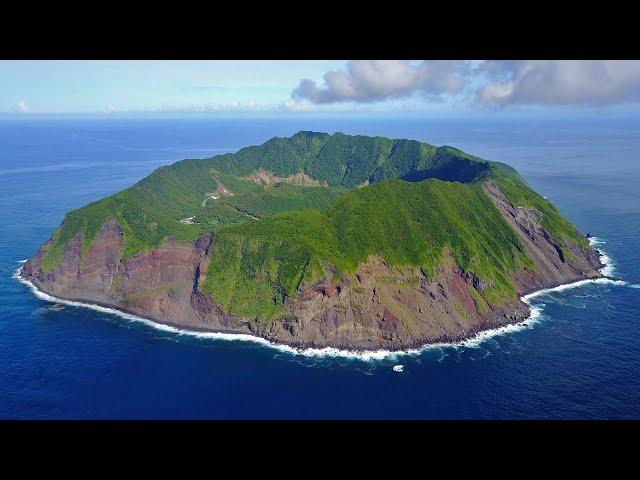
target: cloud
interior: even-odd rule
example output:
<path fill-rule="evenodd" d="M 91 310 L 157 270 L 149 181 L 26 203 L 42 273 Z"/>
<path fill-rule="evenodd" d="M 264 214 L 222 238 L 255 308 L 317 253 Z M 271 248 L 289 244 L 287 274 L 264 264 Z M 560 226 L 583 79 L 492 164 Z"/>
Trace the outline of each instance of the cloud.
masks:
<path fill-rule="evenodd" d="M 242 112 L 253 111 L 257 109 L 258 105 L 254 100 L 250 100 L 245 103 L 234 100 L 226 103 L 215 103 L 196 105 L 183 106 L 167 103 L 163 103 L 157 111 L 164 113 L 204 113 L 227 112 Z"/>
<path fill-rule="evenodd" d="M 640 100 L 640 61 L 615 61 L 593 60 L 566 61 L 525 61 L 485 62 L 478 67 L 477 72 L 487 77 L 487 81 L 476 93 L 475 100 L 483 104 L 504 105 L 585 105 L 600 106 L 636 102 Z"/>
<path fill-rule="evenodd" d="M 116 107 L 111 104 L 109 104 L 105 109 L 105 113 L 112 113 L 116 111 L 117 110 Z"/>
<path fill-rule="evenodd" d="M 226 103 L 208 104 L 204 106 L 204 111 L 214 112 L 223 111 L 241 111 L 243 106 L 237 101 L 236 100 Z"/>
<path fill-rule="evenodd" d="M 300 103 L 305 101 L 315 104 L 325 104 L 341 102 L 369 102 L 408 97 L 418 92 L 433 100 L 445 94 L 453 94 L 461 92 L 465 84 L 465 78 L 470 70 L 468 62 L 460 61 L 423 61 L 418 63 L 401 60 L 352 60 L 347 63 L 346 71 L 329 71 L 323 75 L 324 85 L 318 86 L 314 80 L 303 79 L 291 94 L 292 101 Z"/>
<path fill-rule="evenodd" d="M 29 107 L 27 103 L 23 100 L 20 100 L 17 104 L 18 111 L 21 113 L 28 113 L 29 111 Z"/>
<path fill-rule="evenodd" d="M 448 96 L 456 102 L 476 107 L 489 106 L 548 106 L 563 105 L 586 106 L 602 106 L 640 102 L 640 61 L 575 60 L 543 61 L 426 61 L 417 62 L 394 60 L 355 60 L 347 62 L 345 69 L 326 72 L 320 85 L 311 79 L 303 79 L 293 91 L 290 99 L 283 103 L 282 108 L 291 111 L 304 111 L 321 110 L 323 106 L 346 102 L 361 104 L 400 99 L 411 101 L 438 101 Z M 412 102 L 399 108 L 416 108 Z"/>
<path fill-rule="evenodd" d="M 352 104 L 347 106 L 334 103 L 333 104 L 325 103 L 315 103 L 305 99 L 289 99 L 279 104 L 279 110 L 286 112 L 300 112 L 319 113 L 342 112 L 348 111 L 351 112 L 355 112 L 370 111 L 371 107 L 369 104 L 361 103 Z"/>
<path fill-rule="evenodd" d="M 298 100 L 294 99 L 289 99 L 284 102 L 281 106 L 283 110 L 291 111 L 296 112 L 305 112 L 321 110 L 323 108 L 318 108 L 318 106 L 310 101 L 305 99 Z"/>

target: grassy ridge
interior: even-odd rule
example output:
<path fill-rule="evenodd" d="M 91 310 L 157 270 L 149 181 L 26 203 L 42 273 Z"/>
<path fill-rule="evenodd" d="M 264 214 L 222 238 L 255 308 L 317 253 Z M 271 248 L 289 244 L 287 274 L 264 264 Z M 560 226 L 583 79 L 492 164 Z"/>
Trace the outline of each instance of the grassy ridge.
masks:
<path fill-rule="evenodd" d="M 261 168 L 278 176 L 288 176 L 302 171 L 311 177 L 334 187 L 354 188 L 365 182 L 372 183 L 392 178 L 399 178 L 421 172 L 423 178 L 440 178 L 446 180 L 471 181 L 480 173 L 488 168 L 488 162 L 450 147 L 436 147 L 428 144 L 406 139 L 391 139 L 383 137 L 351 136 L 338 132 L 332 135 L 302 131 L 289 138 L 273 138 L 262 145 L 244 148 L 237 152 L 214 157 L 210 161 L 216 170 L 244 177 Z"/>

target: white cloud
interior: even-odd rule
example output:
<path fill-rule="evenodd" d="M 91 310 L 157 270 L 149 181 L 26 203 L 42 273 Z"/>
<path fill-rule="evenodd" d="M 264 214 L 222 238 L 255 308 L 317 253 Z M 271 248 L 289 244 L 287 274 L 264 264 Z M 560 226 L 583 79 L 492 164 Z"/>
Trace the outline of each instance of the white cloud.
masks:
<path fill-rule="evenodd" d="M 169 113 L 195 113 L 218 112 L 244 112 L 256 110 L 259 106 L 253 99 L 246 102 L 242 102 L 235 100 L 221 103 L 196 104 L 185 106 L 180 106 L 169 103 L 163 103 L 158 110 L 158 112 Z"/>
<path fill-rule="evenodd" d="M 318 110 L 318 106 L 308 100 L 300 100 L 290 99 L 283 102 L 282 107 L 285 110 L 297 112 L 305 112 Z"/>
<path fill-rule="evenodd" d="M 232 111 L 241 111 L 243 108 L 239 101 L 234 100 L 226 103 L 209 104 L 204 106 L 206 111 L 223 111 L 227 112 Z"/>
<path fill-rule="evenodd" d="M 18 111 L 21 113 L 28 113 L 29 111 L 29 107 L 27 103 L 23 100 L 20 100 L 17 104 Z"/>
<path fill-rule="evenodd" d="M 640 100 L 640 61 L 627 61 L 581 60 L 579 61 L 522 61 L 486 62 L 478 68 L 478 73 L 484 73 L 488 78 L 488 82 L 477 92 L 476 100 L 482 103 L 502 105 L 514 104 L 527 105 L 605 105 L 636 102 Z"/>
<path fill-rule="evenodd" d="M 601 106 L 629 103 L 640 103 L 640 61 L 581 60 L 577 61 L 442 61 L 355 60 L 347 62 L 345 69 L 328 71 L 323 76 L 323 82 L 319 84 L 310 79 L 302 79 L 282 108 L 293 111 L 305 111 L 316 110 L 320 107 L 343 102 L 366 104 L 390 100 L 433 101 L 449 98 L 456 104 L 464 104 L 497 106 L 520 105 L 542 106 L 550 105 Z M 414 108 L 414 103 L 400 104 L 400 108 Z"/>
<path fill-rule="evenodd" d="M 116 111 L 117 110 L 116 107 L 111 104 L 109 104 L 105 109 L 105 113 L 112 113 Z"/>
<path fill-rule="evenodd" d="M 460 61 L 423 61 L 418 63 L 402 60 L 352 60 L 347 63 L 346 71 L 329 71 L 323 75 L 324 85 L 318 86 L 314 80 L 303 79 L 292 93 L 292 101 L 307 101 L 317 104 L 323 104 L 341 102 L 369 102 L 408 97 L 417 92 L 433 99 L 443 95 L 459 93 L 464 87 L 464 80 L 470 70 L 468 62 Z"/>

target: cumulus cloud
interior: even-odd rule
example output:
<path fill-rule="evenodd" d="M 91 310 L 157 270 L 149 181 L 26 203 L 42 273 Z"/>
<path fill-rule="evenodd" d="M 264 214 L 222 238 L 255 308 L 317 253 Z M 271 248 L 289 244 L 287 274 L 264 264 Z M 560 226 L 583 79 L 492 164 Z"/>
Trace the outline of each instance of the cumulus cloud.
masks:
<path fill-rule="evenodd" d="M 529 61 L 436 61 L 355 60 L 347 62 L 345 69 L 326 72 L 320 85 L 311 79 L 303 79 L 293 91 L 290 99 L 283 103 L 282 108 L 292 111 L 306 111 L 317 110 L 324 106 L 345 102 L 360 104 L 396 99 L 437 101 L 448 95 L 455 101 L 481 106 L 536 105 L 541 106 L 566 105 L 589 106 L 602 106 L 626 103 L 640 102 L 640 61 L 575 60 Z"/>
<path fill-rule="evenodd" d="M 488 81 L 477 92 L 476 101 L 486 104 L 503 105 L 595 105 L 599 106 L 640 101 L 640 61 L 614 61 L 594 60 L 562 61 L 525 61 L 485 62 L 478 67 L 478 73 L 486 75 Z"/>
<path fill-rule="evenodd" d="M 17 104 L 18 111 L 21 113 L 28 113 L 29 111 L 29 107 L 27 103 L 23 100 L 20 100 Z"/>
<path fill-rule="evenodd" d="M 313 80 L 303 79 L 292 93 L 292 105 L 304 105 L 306 101 L 315 104 L 325 104 L 341 102 L 369 102 L 408 97 L 418 92 L 428 97 L 437 98 L 445 94 L 454 94 L 463 90 L 466 78 L 470 70 L 468 62 L 459 61 L 423 61 L 418 63 L 401 60 L 352 60 L 347 63 L 346 71 L 329 71 L 323 75 L 324 84 L 320 86 Z"/>

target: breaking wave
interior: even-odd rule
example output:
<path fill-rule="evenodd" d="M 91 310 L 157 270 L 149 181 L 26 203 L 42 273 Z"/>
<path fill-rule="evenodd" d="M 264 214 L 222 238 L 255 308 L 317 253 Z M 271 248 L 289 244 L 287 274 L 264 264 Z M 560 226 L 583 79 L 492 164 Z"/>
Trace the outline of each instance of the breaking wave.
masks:
<path fill-rule="evenodd" d="M 600 260 L 605 266 L 600 269 L 600 273 L 606 276 L 612 276 L 614 272 L 614 265 L 612 259 L 602 250 L 601 246 L 607 242 L 597 237 L 591 237 L 588 239 L 590 245 L 597 248 L 600 254 Z"/>

